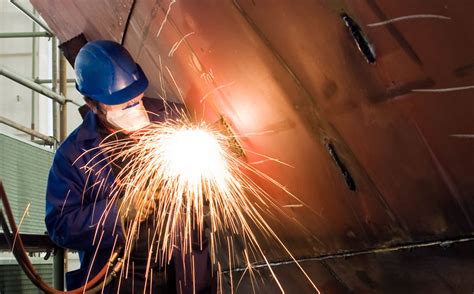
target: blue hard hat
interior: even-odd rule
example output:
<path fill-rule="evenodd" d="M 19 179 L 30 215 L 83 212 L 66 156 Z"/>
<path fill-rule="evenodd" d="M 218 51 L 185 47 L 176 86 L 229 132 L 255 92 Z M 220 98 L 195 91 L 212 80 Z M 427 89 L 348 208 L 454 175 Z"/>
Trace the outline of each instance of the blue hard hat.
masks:
<path fill-rule="evenodd" d="M 144 92 L 148 85 L 148 80 L 140 66 L 136 64 L 129 52 L 121 45 L 115 42 L 106 40 L 98 40 L 87 43 L 79 52 L 75 60 L 76 86 L 77 90 L 82 94 L 92 99 L 108 105 L 114 105 L 126 102 Z"/>

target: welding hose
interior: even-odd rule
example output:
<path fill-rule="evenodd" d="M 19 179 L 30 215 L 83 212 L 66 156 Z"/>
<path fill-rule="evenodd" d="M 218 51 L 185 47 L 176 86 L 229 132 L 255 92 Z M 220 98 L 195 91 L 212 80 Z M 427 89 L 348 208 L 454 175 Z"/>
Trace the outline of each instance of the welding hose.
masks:
<path fill-rule="evenodd" d="M 2 210 L 0 208 L 0 221 L 3 232 L 4 235 L 7 242 L 7 243 L 10 247 L 21 268 L 34 284 L 37 287 L 41 289 L 43 285 L 41 285 L 42 280 L 38 280 L 39 276 L 36 275 L 36 273 L 32 272 L 31 267 L 30 269 L 24 261 L 23 263 L 23 257 L 21 254 L 17 255 L 18 253 L 14 250 L 18 247 L 13 248 L 12 247 L 13 245 L 13 237 L 8 226 L 6 221 Z"/>
<path fill-rule="evenodd" d="M 111 267 L 113 266 L 112 272 L 104 278 L 102 282 L 94 287 L 86 291 L 85 294 L 92 294 L 97 293 L 103 289 L 106 286 L 111 283 L 113 279 L 117 277 L 120 273 L 124 264 L 124 262 L 128 257 L 127 253 L 131 253 L 134 248 L 134 242 L 132 242 L 129 249 L 124 251 L 123 257 L 118 259 L 117 263 L 114 265 L 112 262 L 108 262 Z M 130 231 L 130 235 L 132 239 L 137 232 L 138 224 L 137 222 L 133 222 Z M 122 229 L 122 233 L 124 236 L 126 235 L 124 221 L 124 217 L 120 217 L 121 225 Z M 115 259 L 114 260 L 118 258 L 118 252 L 114 252 L 111 259 Z"/>
<path fill-rule="evenodd" d="M 3 212 L 0 208 L 0 220 L 3 232 L 8 244 L 12 250 L 12 252 L 19 264 L 22 269 L 35 286 L 44 291 L 48 293 L 53 293 L 53 291 L 49 291 L 50 286 L 46 284 L 35 270 L 24 252 L 21 248 L 20 241 L 19 237 L 17 236 L 15 241 L 3 214 Z"/>
<path fill-rule="evenodd" d="M 6 240 L 9 245 L 12 249 L 12 251 L 19 264 L 25 273 L 35 286 L 41 289 L 46 292 L 48 290 L 55 290 L 45 283 L 41 278 L 34 268 L 26 254 L 23 243 L 19 235 L 18 229 L 14 220 L 13 214 L 2 183 L 0 181 L 0 196 L 2 200 L 3 206 L 6 212 L 9 224 L 11 228 L 11 233 L 2 211 L 1 215 L 2 221 L 2 226 Z M 15 236 L 15 240 L 13 240 L 13 236 Z"/>
<path fill-rule="evenodd" d="M 12 247 L 12 251 L 19 264 L 25 273 L 35 286 L 47 293 L 60 294 L 64 293 L 69 294 L 77 294 L 84 293 L 85 289 L 87 293 L 96 293 L 97 290 L 95 286 L 96 291 L 87 290 L 90 289 L 99 281 L 104 278 L 108 267 L 112 265 L 118 257 L 118 253 L 114 253 L 112 257 L 106 265 L 101 270 L 98 274 L 85 285 L 80 288 L 68 291 L 61 291 L 53 288 L 43 281 L 39 274 L 35 270 L 28 257 L 22 241 L 18 236 L 18 230 L 14 221 L 13 215 L 5 193 L 4 192 L 3 186 L 0 181 L 0 193 L 13 233 L 11 233 L 6 221 L 1 211 L 0 218 L 5 237 L 10 247 Z M 105 278 L 106 283 L 101 283 L 99 290 L 107 285 L 113 279 Z M 110 276 L 116 276 L 115 270 L 120 271 L 121 267 L 114 266 L 114 271 L 110 272 Z M 13 235 L 16 235 L 16 240 L 13 240 Z M 121 262 L 117 263 L 121 265 Z"/>
<path fill-rule="evenodd" d="M 11 228 L 11 232 L 3 213 L 3 212 L 0 208 L 0 220 L 4 235 L 14 255 L 20 266 L 34 285 L 46 293 L 59 294 L 73 294 L 88 293 L 96 293 L 109 284 L 121 269 L 123 263 L 122 259 L 114 266 L 112 271 L 108 276 L 104 278 L 107 272 L 108 267 L 113 266 L 119 255 L 118 252 L 114 252 L 112 256 L 97 275 L 80 288 L 68 291 L 63 291 L 55 289 L 48 285 L 40 276 L 31 263 L 27 255 L 23 242 L 19 236 L 19 232 L 15 222 L 13 214 L 2 183 L 0 180 L 0 196 L 7 216 L 8 222 Z M 99 280 L 103 280 L 103 282 L 91 289 Z"/>
<path fill-rule="evenodd" d="M 51 293 L 58 294 L 62 293 L 73 294 L 79 294 L 92 287 L 104 277 L 106 272 L 109 265 L 114 263 L 119 254 L 115 254 L 111 259 L 94 278 L 90 280 L 87 284 L 80 288 L 69 291 L 61 291 L 53 288 L 48 285 L 40 276 L 36 271 L 29 259 L 26 255 L 23 247 L 22 249 L 19 242 L 20 240 L 18 236 L 17 236 L 15 241 L 12 233 L 11 233 L 6 220 L 1 209 L 0 210 L 0 220 L 3 231 L 8 244 L 12 249 L 12 251 L 20 266 L 27 276 L 32 282 L 38 288 L 47 293 Z M 85 293 L 96 293 L 97 291 L 92 292 L 90 290 Z M 105 286 L 106 284 L 100 284 Z"/>

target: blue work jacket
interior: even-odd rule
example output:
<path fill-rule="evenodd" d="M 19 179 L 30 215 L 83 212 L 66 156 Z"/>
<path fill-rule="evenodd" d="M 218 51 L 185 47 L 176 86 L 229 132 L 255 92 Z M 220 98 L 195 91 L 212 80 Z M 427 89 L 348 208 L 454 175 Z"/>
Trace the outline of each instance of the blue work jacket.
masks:
<path fill-rule="evenodd" d="M 59 246 L 78 251 L 81 263 L 80 269 L 66 274 L 67 288 L 71 290 L 80 287 L 85 283 L 87 278 L 92 279 L 102 268 L 106 263 L 111 255 L 114 242 L 120 244 L 123 240 L 121 234 L 120 221 L 117 221 L 118 210 L 114 203 L 110 203 L 110 193 L 114 178 L 113 172 L 104 159 L 97 147 L 103 139 L 98 131 L 98 118 L 92 111 L 88 111 L 81 125 L 70 134 L 57 150 L 49 175 L 46 196 L 46 212 L 45 223 L 51 239 Z M 155 122 L 164 121 L 177 113 L 166 114 L 163 102 L 157 99 L 143 98 L 145 108 L 149 111 L 150 120 Z M 107 207 L 111 209 L 105 219 L 100 219 Z M 86 172 L 85 165 L 94 169 Z"/>

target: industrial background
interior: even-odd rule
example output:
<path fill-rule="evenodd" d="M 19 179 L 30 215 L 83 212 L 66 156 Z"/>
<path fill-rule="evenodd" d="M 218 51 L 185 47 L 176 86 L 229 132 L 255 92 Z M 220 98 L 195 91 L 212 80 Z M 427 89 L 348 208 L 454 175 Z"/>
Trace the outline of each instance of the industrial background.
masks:
<path fill-rule="evenodd" d="M 36 246 L 38 250 L 32 249 L 31 260 L 46 281 L 53 283 L 53 258 L 43 259 L 46 255 L 40 247 L 43 239 L 33 236 L 44 235 L 46 231 L 44 220 L 46 180 L 59 137 L 59 108 L 53 117 L 53 100 L 19 83 L 18 80 L 26 80 L 45 89 L 59 92 L 59 51 L 55 37 L 30 18 L 25 12 L 37 15 L 29 1 L 1 1 L 0 4 L 0 179 L 4 185 L 17 221 L 20 222 L 26 209 L 28 213 L 20 227 L 21 232 L 31 236 L 38 241 Z M 2 246 L 0 254 L 0 293 L 42 293 L 26 277 L 11 253 L 6 250 L 2 234 L 1 240 Z M 76 105 L 70 102 L 65 121 L 67 133 L 73 130 L 81 121 Z M 69 83 L 65 84 L 68 97 L 72 97 L 78 101 L 82 99 L 76 91 L 72 81 L 74 77 L 72 67 L 65 62 Z M 70 253 L 69 270 L 79 267 L 76 254 Z M 51 83 L 54 77 L 56 85 Z M 35 130 L 26 132 L 25 129 Z"/>
<path fill-rule="evenodd" d="M 288 195 L 266 183 L 261 184 L 289 216 L 288 220 L 269 217 L 268 221 L 323 293 L 472 293 L 474 288 L 474 19 L 470 15 L 474 8 L 472 0 L 393 1 L 389 0 L 171 0 L 55 0 L 0 1 L 0 84 L 2 96 L 0 114 L 0 175 L 19 222 L 27 206 L 30 210 L 21 227 L 22 234 L 44 234 L 43 214 L 45 181 L 56 143 L 81 122 L 76 109 L 83 99 L 74 91 L 73 72 L 66 60 L 73 61 L 76 52 L 87 40 L 108 39 L 122 43 L 142 67 L 151 81 L 147 96 L 174 101 L 184 101 L 195 117 L 211 123 L 224 116 L 238 135 L 244 148 L 256 152 L 246 154 L 246 160 L 257 163 L 259 170 L 273 177 L 307 205 L 300 208 Z M 270 244 L 264 248 L 287 292 L 313 293 L 313 289 L 283 252 Z M 3 253 L 0 265 L 0 293 L 35 291 L 25 279 L 23 289 L 17 290 L 19 276 L 5 273 L 21 272 L 8 253 Z M 277 293 L 278 289 L 265 267 L 257 267 L 261 274 L 258 293 Z M 43 261 L 44 254 L 36 261 L 46 279 L 52 280 L 52 260 Z M 244 277 L 237 293 L 253 293 L 250 281 Z M 278 159 L 288 165 L 266 161 L 257 153 Z M 33 242 L 32 251 L 42 252 L 41 247 Z"/>

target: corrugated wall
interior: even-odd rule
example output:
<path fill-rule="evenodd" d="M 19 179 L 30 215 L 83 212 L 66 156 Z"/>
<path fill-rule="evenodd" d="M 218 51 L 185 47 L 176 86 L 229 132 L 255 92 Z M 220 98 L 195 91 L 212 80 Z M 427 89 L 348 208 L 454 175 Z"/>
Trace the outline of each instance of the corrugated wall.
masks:
<path fill-rule="evenodd" d="M 45 200 L 46 183 L 53 156 L 53 151 L 11 137 L 0 133 L 0 178 L 3 182 L 6 192 L 8 196 L 18 225 L 28 206 L 28 211 L 21 225 L 20 230 L 23 233 L 43 234 L 46 230 L 44 222 Z"/>
<path fill-rule="evenodd" d="M 23 272 L 18 264 L 10 264 L 6 265 L 0 265 L 0 294 L 6 293 L 10 294 L 19 293 L 26 293 L 30 294 L 37 293 L 42 293 L 42 291 L 37 288 L 31 283 Z M 41 276 L 47 283 L 52 284 L 53 274 L 52 267 L 52 263 L 42 263 L 40 264 L 35 264 L 35 267 Z"/>
<path fill-rule="evenodd" d="M 46 230 L 44 223 L 45 197 L 46 184 L 48 173 L 53 157 L 53 151 L 30 143 L 19 140 L 4 134 L 0 134 L 0 178 L 4 185 L 18 225 L 26 209 L 29 205 L 28 213 L 25 216 L 20 228 L 21 233 L 39 234 L 43 234 Z M 14 259 L 8 259 L 6 260 L 0 260 L 0 294 L 7 293 L 42 293 L 28 279 Z M 52 279 L 53 271 L 51 259 L 46 261 L 38 258 L 32 260 L 41 276 L 47 283 L 52 284 Z"/>

